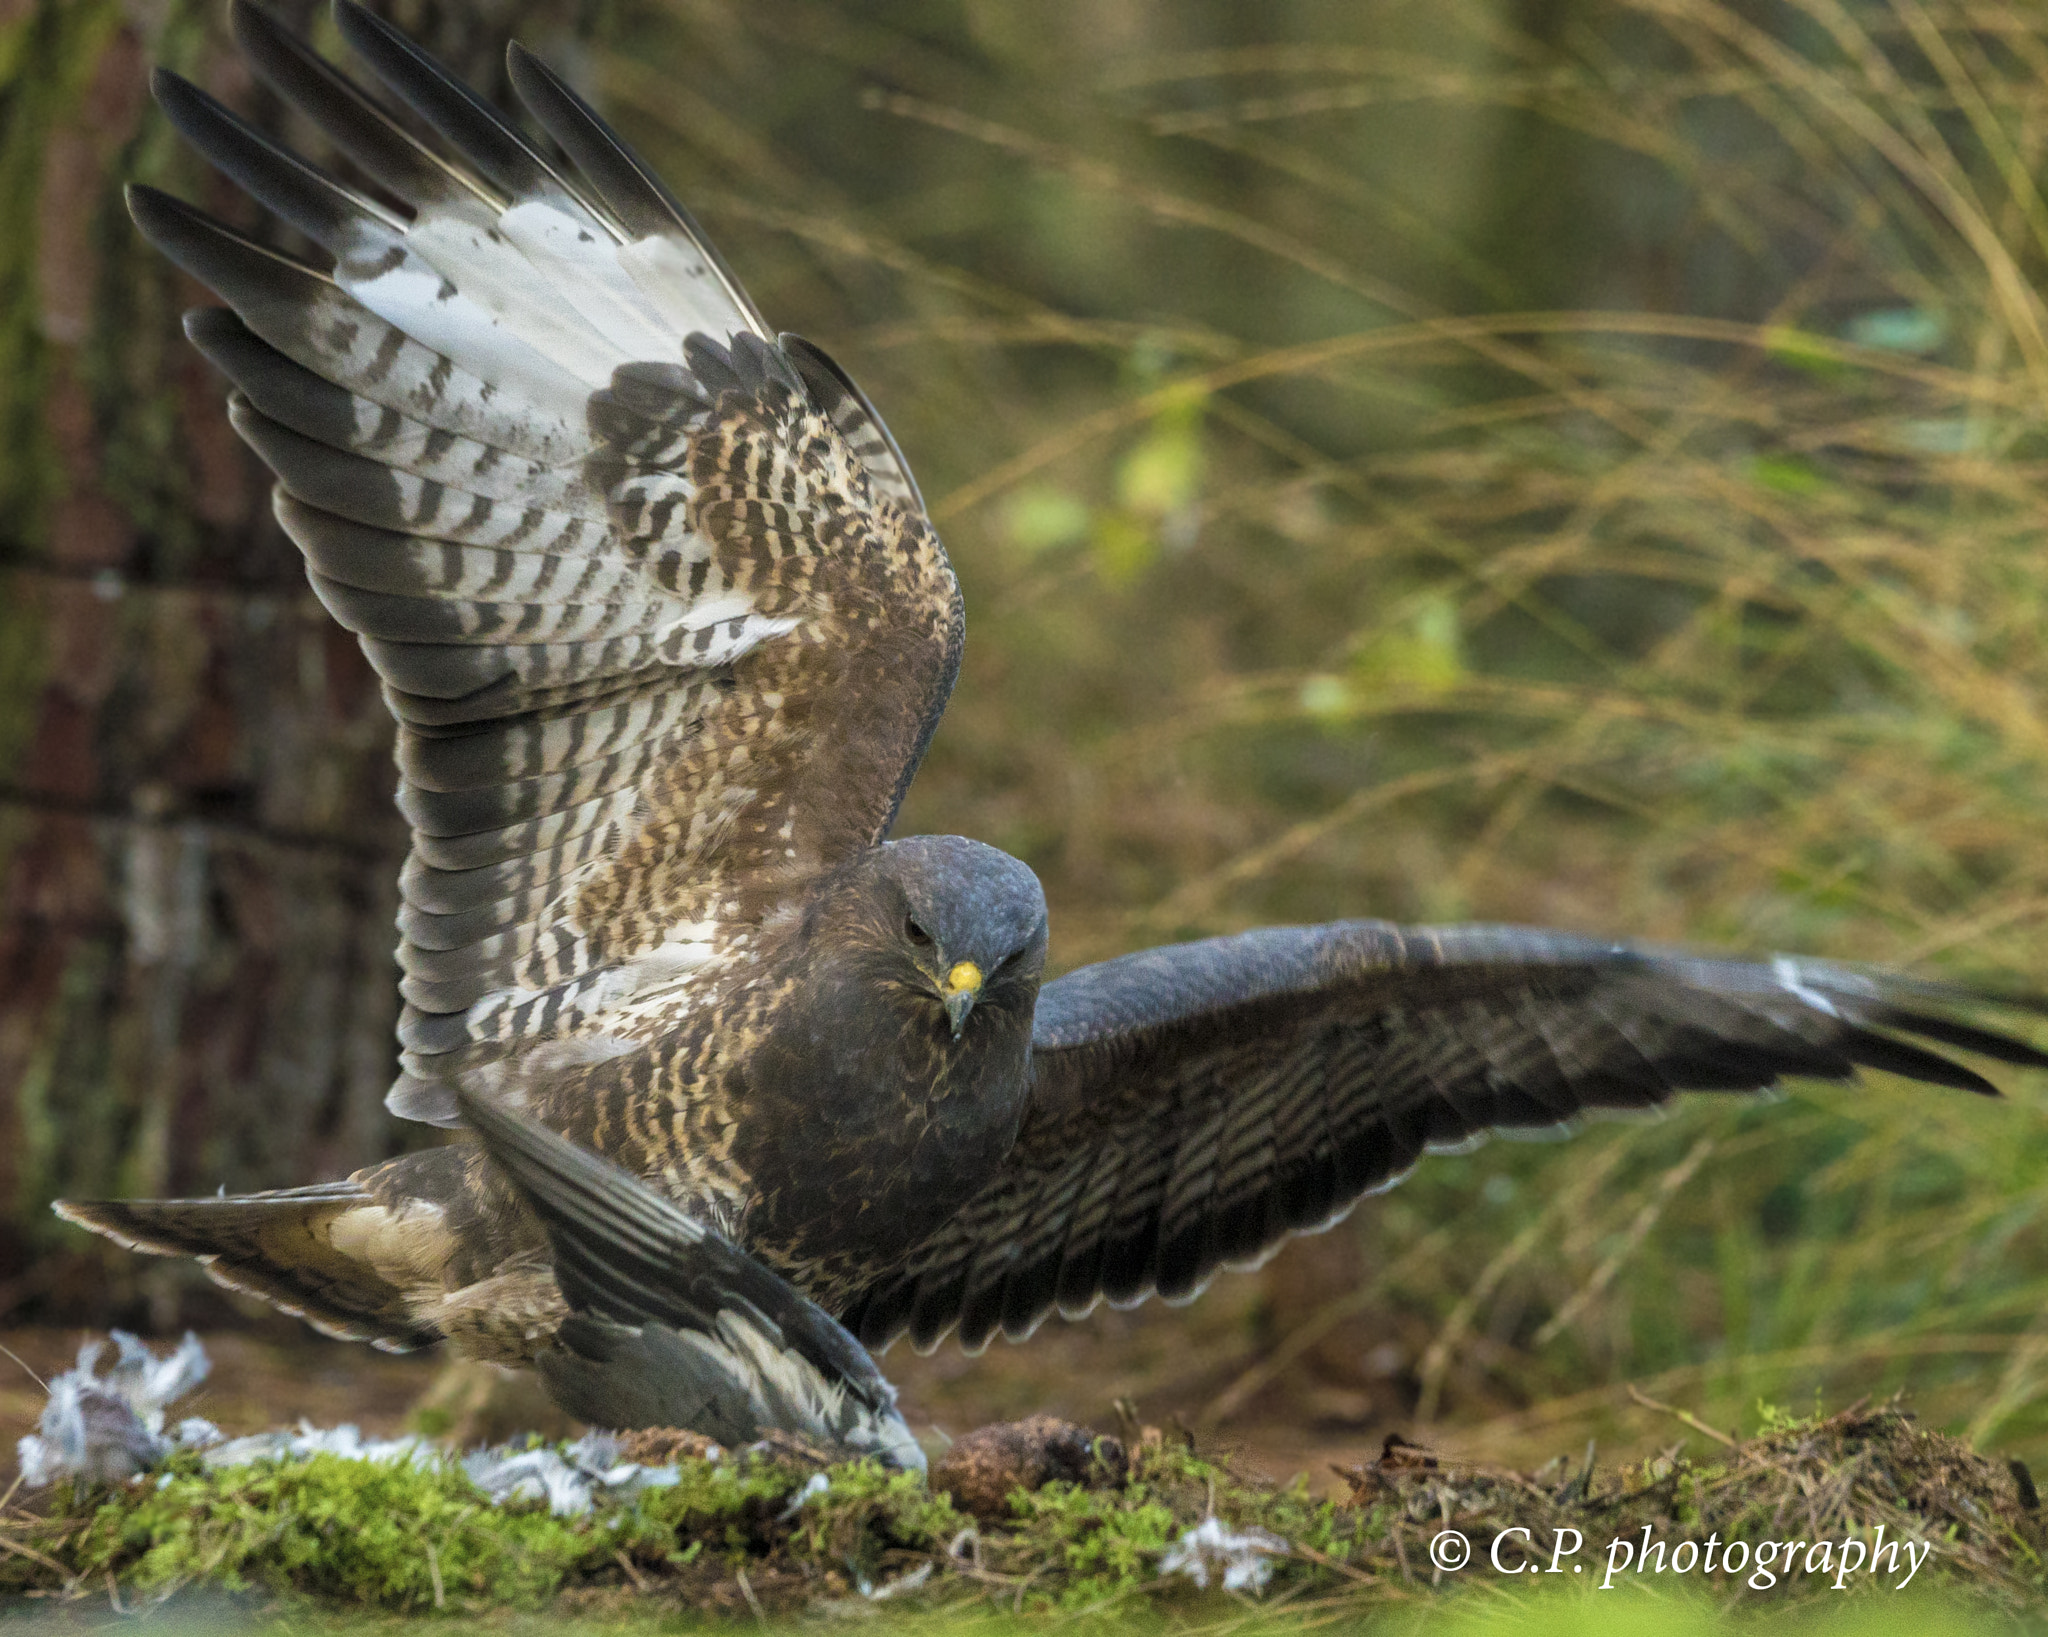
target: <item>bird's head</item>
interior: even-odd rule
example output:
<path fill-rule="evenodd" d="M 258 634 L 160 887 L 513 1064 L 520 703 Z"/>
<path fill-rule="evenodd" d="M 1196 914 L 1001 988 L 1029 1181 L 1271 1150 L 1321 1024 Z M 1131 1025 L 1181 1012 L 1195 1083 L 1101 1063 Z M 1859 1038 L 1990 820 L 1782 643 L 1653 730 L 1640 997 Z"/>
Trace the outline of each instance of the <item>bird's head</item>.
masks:
<path fill-rule="evenodd" d="M 954 837 L 920 837 L 866 849 L 835 868 L 813 891 L 789 939 L 787 1003 L 771 1010 L 762 1044 L 746 1066 L 750 1116 L 735 1127 L 736 1157 L 764 1196 L 749 1212 L 749 1232 L 814 1247 L 800 1254 L 837 1254 L 856 1244 L 903 1248 L 934 1230 L 980 1187 L 1015 1141 L 1030 1091 L 1031 1038 L 1046 947 L 1046 904 L 1039 883 L 1027 866 L 986 845 Z"/>
<path fill-rule="evenodd" d="M 1029 1017 L 1043 967 L 1047 934 L 1047 909 L 1040 882 L 1026 865 L 995 848 L 961 837 L 929 836 L 889 843 L 874 852 L 869 886 L 872 935 L 882 943 L 881 953 L 906 986 L 927 993 L 958 1041 L 975 1010 L 997 1000 Z"/>

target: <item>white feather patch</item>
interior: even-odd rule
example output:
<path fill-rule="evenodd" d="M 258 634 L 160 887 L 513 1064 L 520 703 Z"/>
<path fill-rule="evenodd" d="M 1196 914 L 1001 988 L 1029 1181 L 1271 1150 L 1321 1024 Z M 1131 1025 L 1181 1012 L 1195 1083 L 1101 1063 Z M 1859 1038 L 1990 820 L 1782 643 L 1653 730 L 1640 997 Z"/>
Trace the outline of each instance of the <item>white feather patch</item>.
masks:
<path fill-rule="evenodd" d="M 577 319 L 571 328 L 558 314 L 549 322 L 522 311 L 476 269 L 464 268 L 450 246 L 441 246 L 438 260 L 430 261 L 418 252 L 428 236 L 424 222 L 398 245 L 403 257 L 392 262 L 393 241 L 370 237 L 338 258 L 334 276 L 338 285 L 387 322 L 482 379 L 496 391 L 546 406 L 565 417 L 581 411 L 591 389 L 608 376 L 617 355 Z M 447 262 L 453 262 L 461 282 L 451 275 Z"/>
<path fill-rule="evenodd" d="M 661 315 L 621 266 L 617 242 L 608 237 L 601 238 L 549 204 L 528 201 L 511 207 L 498 221 L 501 233 L 585 321 L 630 359 L 680 361 L 682 354 L 679 335 L 665 326 Z"/>
<path fill-rule="evenodd" d="M 620 266 L 680 336 L 702 331 L 723 344 L 736 334 L 752 332 L 752 326 L 724 288 L 723 282 L 702 252 L 678 238 L 650 237 L 625 245 L 616 253 Z"/>

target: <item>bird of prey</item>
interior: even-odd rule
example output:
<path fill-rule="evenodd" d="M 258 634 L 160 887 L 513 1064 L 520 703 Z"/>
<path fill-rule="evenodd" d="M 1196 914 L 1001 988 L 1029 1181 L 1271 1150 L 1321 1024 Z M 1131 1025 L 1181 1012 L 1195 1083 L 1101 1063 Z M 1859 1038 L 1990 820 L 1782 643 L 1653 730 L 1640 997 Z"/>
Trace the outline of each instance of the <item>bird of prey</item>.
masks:
<path fill-rule="evenodd" d="M 674 1210 L 654 1235 L 687 1263 L 685 1220 L 819 1306 L 865 1347 L 1026 1335 L 1051 1311 L 1192 1295 L 1221 1267 L 1257 1262 L 1290 1235 L 1322 1229 L 1434 1148 L 1700 1090 L 1745 1091 L 1872 1068 L 1979 1093 L 1993 1088 L 1954 1051 L 2040 1067 L 2048 1058 L 2018 1037 L 1965 1021 L 1973 993 L 1804 959 L 1730 961 L 1517 928 L 1334 922 L 1152 948 L 1041 983 L 1048 929 L 1041 886 L 1024 863 L 967 838 L 888 836 L 954 682 L 964 629 L 958 587 L 901 452 L 866 397 L 818 346 L 771 330 L 684 208 L 561 79 L 514 45 L 509 78 L 549 145 L 526 136 L 383 21 L 337 0 L 338 31 L 379 86 L 368 90 L 242 0 L 232 20 L 253 69 L 353 161 L 357 186 L 283 150 L 187 82 L 159 73 L 157 99 L 187 140 L 322 254 L 290 255 L 147 188 L 131 195 L 141 230 L 228 303 L 187 318 L 190 337 L 233 382 L 233 423 L 277 473 L 276 510 L 326 607 L 362 641 L 398 723 L 399 803 L 413 830 L 402 881 L 399 1115 L 450 1126 L 484 1099 L 602 1156 Z M 60 1204 L 64 1216 L 146 1251 L 199 1257 L 214 1277 L 342 1335 L 401 1349 L 446 1339 L 466 1354 L 572 1376 L 570 1305 L 606 1324 L 716 1329 L 715 1303 L 653 1303 L 651 1241 L 615 1311 L 588 1305 L 600 1269 L 522 1174 L 458 1140 L 322 1184 L 236 1198 Z"/>

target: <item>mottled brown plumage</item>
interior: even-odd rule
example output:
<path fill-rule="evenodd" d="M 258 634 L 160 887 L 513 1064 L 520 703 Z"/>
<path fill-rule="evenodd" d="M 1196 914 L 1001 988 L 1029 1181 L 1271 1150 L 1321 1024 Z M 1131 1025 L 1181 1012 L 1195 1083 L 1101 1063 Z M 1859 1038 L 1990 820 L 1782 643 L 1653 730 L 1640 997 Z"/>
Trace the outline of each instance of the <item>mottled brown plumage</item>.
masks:
<path fill-rule="evenodd" d="M 192 339 L 235 381 L 234 421 L 278 473 L 278 516 L 305 554 L 314 587 L 385 678 L 414 845 L 402 879 L 403 1069 L 391 1106 L 412 1118 L 458 1124 L 458 1097 L 485 1098 L 575 1139 L 839 1316 L 865 1344 L 1024 1334 L 1050 1310 L 1193 1294 L 1219 1266 L 1248 1264 L 1394 1180 L 1427 1149 L 1701 1089 L 1754 1090 L 1793 1074 L 1848 1080 L 1863 1066 L 1984 1092 L 1985 1080 L 1926 1044 L 2041 1066 L 2033 1046 L 1955 1018 L 1977 995 L 1818 963 L 1717 961 L 1518 929 L 1336 923 L 1156 949 L 1039 984 L 1047 940 L 1043 894 L 1022 863 L 962 838 L 883 839 L 951 690 L 963 631 L 956 583 L 900 453 L 864 397 L 817 347 L 772 333 L 688 216 L 560 81 L 514 47 L 512 83 L 577 171 L 569 177 L 386 25 L 338 0 L 340 33 L 434 137 L 430 143 L 242 0 L 234 23 L 255 68 L 405 208 L 396 210 L 281 152 L 186 83 L 161 75 L 157 93 L 178 129 L 253 195 L 328 253 L 331 268 L 289 259 L 165 196 L 137 189 L 134 215 L 153 240 L 230 303 L 187 320 Z M 416 1153 L 333 1185 L 234 1199 L 63 1205 L 65 1215 L 144 1249 L 202 1257 L 214 1275 L 342 1334 L 402 1347 L 446 1336 L 470 1354 L 512 1362 L 551 1358 L 567 1311 L 558 1254 L 523 1194 L 470 1147 Z"/>

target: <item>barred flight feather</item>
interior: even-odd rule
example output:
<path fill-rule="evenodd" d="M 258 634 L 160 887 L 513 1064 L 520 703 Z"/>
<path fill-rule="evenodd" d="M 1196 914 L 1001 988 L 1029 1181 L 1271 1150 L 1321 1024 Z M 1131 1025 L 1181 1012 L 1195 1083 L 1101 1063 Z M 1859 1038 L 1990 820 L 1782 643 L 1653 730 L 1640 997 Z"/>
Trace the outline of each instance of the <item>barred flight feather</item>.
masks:
<path fill-rule="evenodd" d="M 778 342 L 690 219 L 589 109 L 537 61 L 514 52 L 513 84 L 585 178 L 579 183 L 387 24 L 343 0 L 338 25 L 378 82 L 440 139 L 416 138 L 367 91 L 249 4 L 234 6 L 234 27 L 256 70 L 393 196 L 384 204 L 279 145 L 193 85 L 159 72 L 154 90 L 171 123 L 224 173 L 333 258 L 328 270 L 282 255 L 164 195 L 135 189 L 132 208 L 145 233 L 232 306 L 189 319 L 192 338 L 236 383 L 234 425 L 280 477 L 276 511 L 324 605 L 363 642 L 399 719 L 400 806 L 415 830 L 402 919 L 404 1106 L 448 1122 L 454 1103 L 422 1088 L 578 1031 L 671 1026 L 704 996 L 692 978 L 745 957 L 748 932 L 816 872 L 880 839 L 949 687 L 958 644 L 957 590 L 893 442 L 844 373 L 808 342 Z M 874 648 L 896 706 L 845 696 L 849 649 Z M 667 927 L 704 925 L 706 936 L 674 943 Z"/>
<path fill-rule="evenodd" d="M 1817 962 L 1743 963 L 1620 946 L 1516 928 L 1409 929 L 1360 922 L 1270 930 L 1145 952 L 1074 972 L 1041 990 L 1034 1032 L 1034 1097 L 1012 1158 L 947 1225 L 845 1299 L 841 1317 L 871 1347 L 905 1333 L 923 1350 L 952 1332 L 972 1351 L 998 1331 L 1020 1338 L 1053 1309 L 1077 1316 L 1098 1300 L 1191 1299 L 1221 1267 L 1255 1264 L 1291 1234 L 1325 1229 L 1364 1194 L 1393 1184 L 1426 1152 L 1466 1148 L 1493 1131 L 1552 1130 L 1592 1111 L 1650 1108 L 1685 1090 L 1756 1091 L 1792 1074 L 1842 1080 L 1869 1066 L 1964 1090 L 1991 1092 L 1983 1076 L 1906 1036 L 2040 1067 L 2048 1056 L 2026 1042 L 1943 1014 L 1971 993 Z M 2041 999 L 2013 997 L 2006 1003 L 2048 1012 Z"/>

